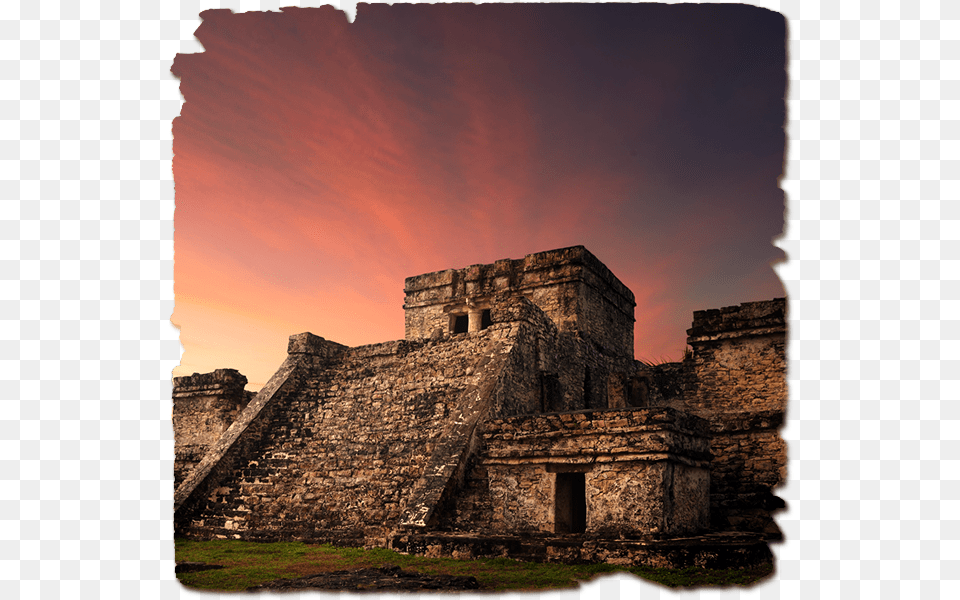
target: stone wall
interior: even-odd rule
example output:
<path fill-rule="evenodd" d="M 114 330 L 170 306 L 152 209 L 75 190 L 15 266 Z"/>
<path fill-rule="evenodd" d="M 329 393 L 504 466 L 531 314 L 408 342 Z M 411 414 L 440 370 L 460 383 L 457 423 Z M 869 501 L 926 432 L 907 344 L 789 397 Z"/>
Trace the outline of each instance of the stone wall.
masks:
<path fill-rule="evenodd" d="M 787 398 L 786 377 L 786 335 L 785 298 L 762 302 L 753 302 L 720 309 L 695 312 L 692 327 L 688 331 L 688 343 L 693 349 L 693 385 L 687 396 L 687 401 L 699 411 L 716 413 L 751 410 L 784 410 Z"/>
<path fill-rule="evenodd" d="M 780 411 L 757 411 L 731 415 L 723 421 L 716 420 L 711 423 L 712 436 L 711 444 L 714 460 L 711 466 L 712 480 L 712 525 L 715 529 L 760 532 L 776 539 L 781 535 L 771 516 L 771 512 L 784 507 L 783 501 L 774 495 L 773 491 L 786 480 L 786 444 L 779 434 L 784 414 Z"/>
<path fill-rule="evenodd" d="M 667 407 L 646 409 L 585 411 L 517 417 L 486 422 L 483 448 L 456 502 L 449 507 L 440 523 L 444 529 L 508 534 L 567 533 L 621 537 L 677 535 L 700 531 L 709 525 L 709 442 L 706 422 Z M 580 527 L 571 528 L 567 485 L 576 485 L 584 513 Z"/>
<path fill-rule="evenodd" d="M 175 486 L 179 485 L 190 471 L 199 464 L 205 454 L 221 437 L 254 395 L 244 389 L 248 379 L 234 369 L 219 369 L 214 372 L 174 378 L 173 393 L 174 403 L 172 419 L 176 443 L 175 447 L 174 476 Z"/>
<path fill-rule="evenodd" d="M 757 535 L 731 533 L 694 535 L 660 540 L 646 539 L 625 539 L 601 537 L 533 535 L 482 535 L 434 531 L 425 533 L 399 535 L 392 540 L 391 547 L 402 552 L 435 557 L 450 557 L 466 560 L 482 557 L 507 557 L 519 560 L 540 562 L 581 563 L 603 563 L 632 566 L 641 565 L 656 568 L 682 569 L 687 567 L 722 569 L 740 569 L 770 564 L 773 558 L 768 544 Z"/>
<path fill-rule="evenodd" d="M 581 246 L 528 255 L 520 260 L 502 260 L 486 265 L 475 265 L 461 269 L 443 271 L 407 278 L 405 282 L 405 339 L 429 338 L 436 331 L 451 332 L 454 321 L 452 316 L 473 314 L 469 321 L 479 323 L 481 313 L 499 299 L 509 296 L 524 296 L 546 313 L 561 332 L 575 332 L 609 356 L 633 356 L 634 295 L 599 260 Z"/>
<path fill-rule="evenodd" d="M 691 411 L 710 421 L 714 459 L 711 497 L 713 501 L 712 520 L 715 528 L 764 532 L 776 538 L 779 534 L 769 512 L 784 505 L 771 491 L 786 480 L 786 446 L 778 431 L 783 421 L 787 401 L 786 368 L 786 301 L 782 298 L 769 301 L 747 303 L 726 308 L 695 312 L 692 327 L 688 331 L 688 344 L 694 349 L 684 382 L 684 403 Z"/>

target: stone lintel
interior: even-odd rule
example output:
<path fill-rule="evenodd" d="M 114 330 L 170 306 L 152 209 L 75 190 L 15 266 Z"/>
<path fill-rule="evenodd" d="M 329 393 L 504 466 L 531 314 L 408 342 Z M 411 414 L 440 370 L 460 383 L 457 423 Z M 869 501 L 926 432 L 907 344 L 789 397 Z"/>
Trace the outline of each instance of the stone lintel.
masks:
<path fill-rule="evenodd" d="M 490 422 L 484 435 L 486 446 L 483 462 L 509 464 L 594 463 L 668 460 L 699 467 L 707 465 L 711 459 L 708 422 L 675 409 L 658 407 L 638 410 L 599 410 L 516 417 Z"/>
<path fill-rule="evenodd" d="M 629 433 L 659 430 L 668 430 L 700 436 L 708 434 L 710 424 L 707 420 L 674 408 L 663 406 L 659 407 L 640 407 L 632 408 L 624 407 L 608 409 L 584 409 L 572 411 L 533 414 L 502 418 L 491 422 L 487 430 L 492 431 L 516 432 L 517 437 L 528 434 L 539 435 L 547 433 L 562 435 L 564 431 L 574 428 L 579 429 L 592 429 L 600 433 Z M 496 435 L 488 432 L 485 437 Z"/>

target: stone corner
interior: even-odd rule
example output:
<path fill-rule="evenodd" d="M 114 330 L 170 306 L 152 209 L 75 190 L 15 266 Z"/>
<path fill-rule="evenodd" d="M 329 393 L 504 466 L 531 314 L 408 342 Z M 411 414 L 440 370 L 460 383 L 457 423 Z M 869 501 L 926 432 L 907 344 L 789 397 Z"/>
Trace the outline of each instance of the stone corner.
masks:
<path fill-rule="evenodd" d="M 304 332 L 290 336 L 288 344 L 288 354 L 303 354 L 325 358 L 331 358 L 340 354 L 347 350 L 347 346 L 334 342 L 308 332 Z"/>

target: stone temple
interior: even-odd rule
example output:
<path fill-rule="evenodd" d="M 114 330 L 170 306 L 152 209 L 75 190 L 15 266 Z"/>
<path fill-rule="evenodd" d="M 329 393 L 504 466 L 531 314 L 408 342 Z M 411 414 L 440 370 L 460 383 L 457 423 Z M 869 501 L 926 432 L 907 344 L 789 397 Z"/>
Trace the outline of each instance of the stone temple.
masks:
<path fill-rule="evenodd" d="M 530 560 L 675 566 L 731 566 L 770 561 L 769 543 L 782 537 L 771 515 L 785 504 L 772 492 L 785 478 L 786 450 L 778 431 L 785 411 L 785 298 L 695 312 L 687 340 L 690 347 L 682 362 L 651 365 L 633 359 L 634 295 L 590 252 L 579 246 L 407 278 L 405 282 L 405 339 L 351 348 L 306 332 L 290 337 L 287 358 L 259 393 L 244 392 L 245 377 L 230 368 L 174 379 L 175 480 L 176 535 L 197 539 L 298 540 L 394 549 L 433 556 L 504 556 Z"/>

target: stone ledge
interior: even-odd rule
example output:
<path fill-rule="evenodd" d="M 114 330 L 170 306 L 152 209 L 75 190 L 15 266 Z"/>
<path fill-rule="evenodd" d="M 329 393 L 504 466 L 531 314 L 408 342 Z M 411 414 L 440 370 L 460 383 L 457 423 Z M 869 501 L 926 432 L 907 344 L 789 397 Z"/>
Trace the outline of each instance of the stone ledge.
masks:
<path fill-rule="evenodd" d="M 621 465 L 636 463 L 666 462 L 677 463 L 696 468 L 708 468 L 711 463 L 711 454 L 706 452 L 684 455 L 669 452 L 629 453 L 618 454 L 613 452 L 604 453 L 599 451 L 589 455 L 583 452 L 572 452 L 566 453 L 554 452 L 549 454 L 535 455 L 523 455 L 519 454 L 497 455 L 488 453 L 483 456 L 483 466 L 490 466 L 543 465 L 549 468 L 558 465 L 581 466 L 585 467 L 610 463 L 617 463 Z"/>
<path fill-rule="evenodd" d="M 390 540 L 390 548 L 408 554 L 424 555 L 430 557 L 450 556 L 459 558 L 504 557 L 536 562 L 590 563 L 605 562 L 611 564 L 668 568 L 681 568 L 694 566 L 704 568 L 742 568 L 772 563 L 773 557 L 767 542 L 762 535 L 733 532 L 723 532 L 690 537 L 657 539 L 652 537 L 625 540 L 604 538 L 589 535 L 545 536 L 533 535 L 523 536 L 487 535 L 476 533 L 452 533 L 438 532 L 425 534 L 401 533 Z"/>
<path fill-rule="evenodd" d="M 777 430 L 783 425 L 785 416 L 784 412 L 779 410 L 765 410 L 739 413 L 725 413 L 719 420 L 711 421 L 709 427 L 712 434 L 746 433 L 761 430 Z"/>
<path fill-rule="evenodd" d="M 777 298 L 767 301 L 749 302 L 717 309 L 695 311 L 692 327 L 687 330 L 688 344 L 747 336 L 766 335 L 786 332 L 786 298 Z"/>
<path fill-rule="evenodd" d="M 560 464 L 645 463 L 663 461 L 683 464 L 693 467 L 705 467 L 711 463 L 710 436 L 707 421 L 672 408 L 651 408 L 575 411 L 545 415 L 531 415 L 491 421 L 485 425 L 483 460 L 485 464 L 523 465 L 556 463 Z"/>
<path fill-rule="evenodd" d="M 710 422 L 706 419 L 669 407 L 643 407 L 629 408 L 624 407 L 609 409 L 587 409 L 571 411 L 522 415 L 488 421 L 487 431 L 498 430 L 502 432 L 520 431 L 533 432 L 533 436 L 542 436 L 550 432 L 562 433 L 567 432 L 585 433 L 592 431 L 599 433 L 625 433 L 644 432 L 664 429 L 690 435 L 708 435 Z M 486 433 L 485 439 L 503 434 Z M 523 433 L 515 438 L 528 437 L 532 434 Z"/>

